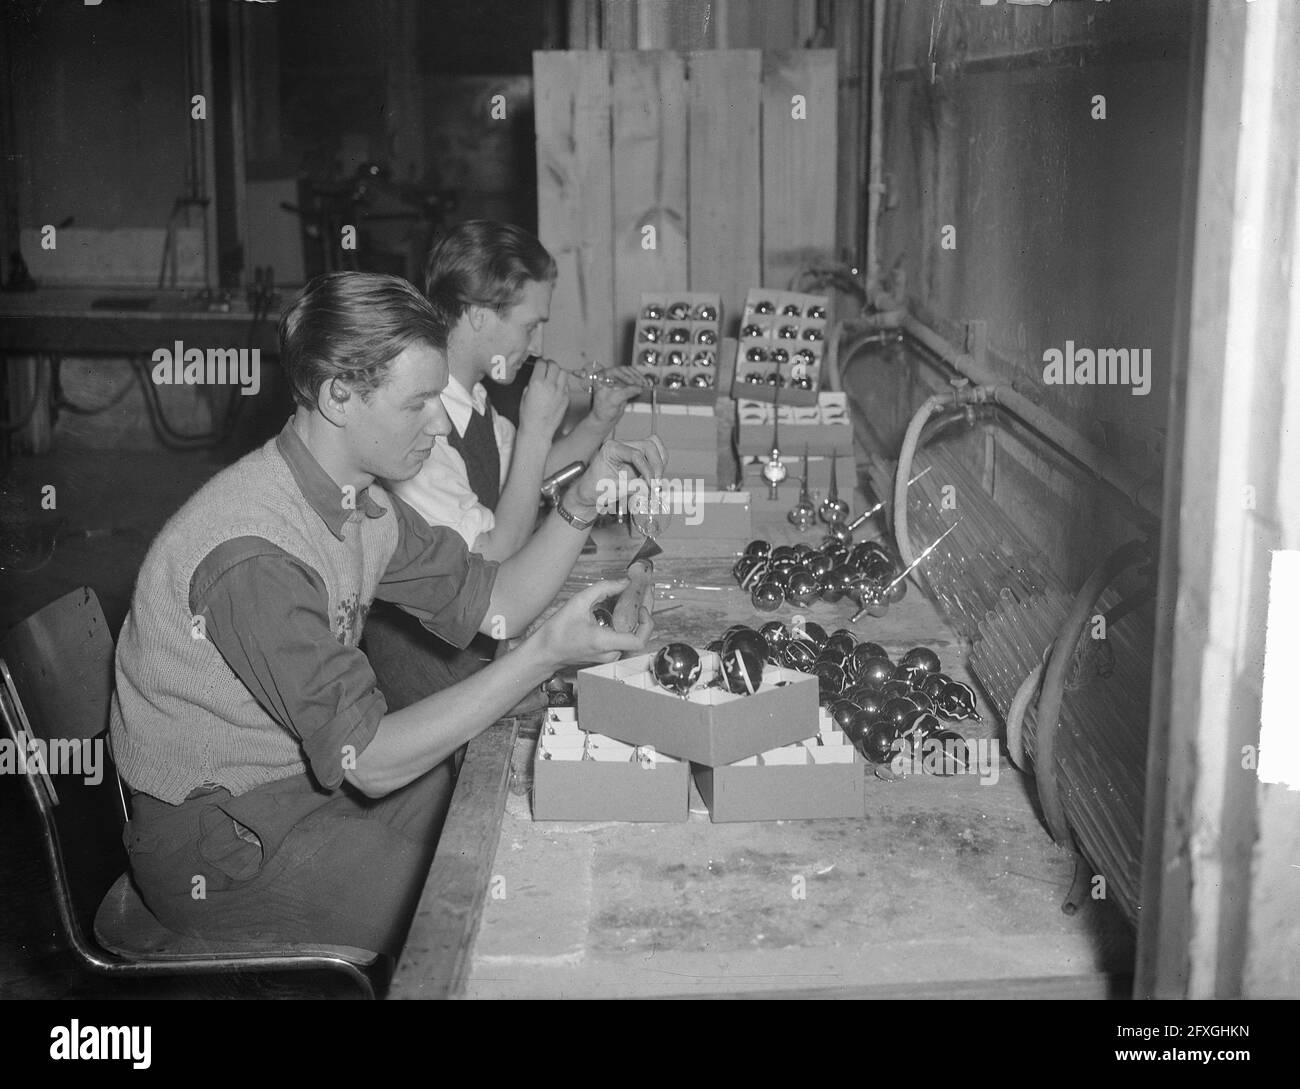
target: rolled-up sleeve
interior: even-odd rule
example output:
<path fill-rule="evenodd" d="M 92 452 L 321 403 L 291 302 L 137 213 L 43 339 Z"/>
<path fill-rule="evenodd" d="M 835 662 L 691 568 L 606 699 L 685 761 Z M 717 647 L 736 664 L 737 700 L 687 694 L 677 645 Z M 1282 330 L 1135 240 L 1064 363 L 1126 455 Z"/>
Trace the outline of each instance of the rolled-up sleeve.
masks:
<path fill-rule="evenodd" d="M 426 629 L 455 646 L 464 649 L 478 632 L 487 613 L 499 564 L 469 551 L 463 539 L 449 527 L 426 524 L 422 517 L 399 497 L 391 495 L 399 529 L 399 542 L 374 595 L 417 617 Z"/>
<path fill-rule="evenodd" d="M 343 759 L 348 745 L 358 755 L 370 744 L 388 708 L 368 660 L 359 649 L 341 644 L 330 627 L 327 589 L 318 573 L 269 541 L 248 536 L 223 543 L 204 559 L 191 579 L 190 604 L 194 615 L 205 617 L 205 635 L 264 710 L 302 742 L 305 759 L 318 783 L 327 789 L 336 789 L 344 779 Z"/>
<path fill-rule="evenodd" d="M 495 512 L 481 503 L 469 484 L 467 471 L 462 456 L 450 446 L 445 437 L 439 437 L 419 473 L 411 479 L 390 484 L 390 492 L 401 498 L 423 518 L 425 524 L 447 527 L 459 534 L 466 546 L 472 548 L 480 534 L 491 531 L 495 525 Z"/>

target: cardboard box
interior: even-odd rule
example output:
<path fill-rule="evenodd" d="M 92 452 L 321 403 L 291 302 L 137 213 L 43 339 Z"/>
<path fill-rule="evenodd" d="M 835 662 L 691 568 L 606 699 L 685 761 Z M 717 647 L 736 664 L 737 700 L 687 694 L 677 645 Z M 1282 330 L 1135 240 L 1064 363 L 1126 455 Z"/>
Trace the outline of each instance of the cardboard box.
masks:
<path fill-rule="evenodd" d="M 658 409 L 657 433 L 671 453 L 681 450 L 708 451 L 715 454 L 718 448 L 718 425 L 711 405 L 659 404 Z M 651 404 L 637 400 L 627 406 L 614 431 L 615 437 L 623 441 L 648 438 L 651 434 L 653 417 Z"/>
<path fill-rule="evenodd" d="M 812 456 L 853 455 L 853 429 L 845 393 L 822 392 L 817 406 L 801 407 L 784 404 L 776 406 L 756 400 L 741 400 L 737 402 L 738 448 L 741 455 L 768 455 L 772 447 L 774 417 L 779 417 L 778 440 L 781 449 L 801 453 L 806 448 Z"/>
<path fill-rule="evenodd" d="M 684 822 L 689 818 L 689 764 L 658 753 L 650 760 L 631 746 L 614 739 L 581 731 L 576 721 L 555 721 L 549 711 L 535 754 L 533 773 L 533 820 L 580 821 Z"/>
<path fill-rule="evenodd" d="M 716 767 L 694 765 L 692 769 L 696 785 L 709 810 L 712 822 L 766 821 L 770 820 L 863 818 L 865 811 L 865 760 L 840 736 L 840 742 L 817 745 L 813 740 L 760 754 L 755 762 Z"/>
<path fill-rule="evenodd" d="M 695 491 L 689 496 L 682 491 L 670 493 L 672 516 L 659 536 L 659 540 L 705 539 L 750 539 L 752 530 L 751 497 L 749 492 L 731 492 L 705 489 Z"/>
<path fill-rule="evenodd" d="M 818 734 L 818 691 L 815 677 L 769 664 L 764 670 L 763 683 L 754 694 L 739 696 L 715 687 L 705 687 L 719 672 L 717 655 L 706 652 L 700 654 L 702 669 L 698 687 L 684 698 L 659 686 L 651 673 L 653 653 L 578 671 L 576 680 L 577 706 L 585 725 L 631 745 L 652 745 L 659 752 L 710 766 L 730 763 Z"/>
<path fill-rule="evenodd" d="M 667 472 L 671 478 L 696 481 L 702 486 L 712 490 L 717 490 L 719 463 L 718 450 L 698 450 L 674 448 L 669 446 Z"/>

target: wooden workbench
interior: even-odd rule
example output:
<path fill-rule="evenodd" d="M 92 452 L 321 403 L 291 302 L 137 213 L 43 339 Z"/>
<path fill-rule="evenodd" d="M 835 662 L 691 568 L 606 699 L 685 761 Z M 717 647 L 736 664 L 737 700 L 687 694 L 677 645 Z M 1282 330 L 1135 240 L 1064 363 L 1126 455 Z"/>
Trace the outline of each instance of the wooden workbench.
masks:
<path fill-rule="evenodd" d="M 1003 758 L 994 785 L 969 777 L 914 776 L 891 784 L 866 773 L 866 819 L 713 824 L 693 787 L 691 819 L 683 824 L 533 822 L 528 795 L 537 724 L 511 721 L 495 725 L 471 744 L 437 853 L 389 997 L 608 997 L 750 995 L 917 997 L 1115 997 L 1126 993 L 1132 937 L 1118 912 L 1100 902 L 1069 918 L 1059 909 L 1073 873 L 1072 859 L 1056 848 L 1036 816 L 1030 783 Z M 659 589 L 653 647 L 676 638 L 701 646 L 732 623 L 763 621 L 729 577 L 731 555 L 743 542 L 707 541 L 673 548 L 657 562 Z M 965 678 L 964 650 L 930 603 L 913 590 L 885 618 L 864 620 L 858 631 L 896 654 L 920 642 L 934 647 L 954 675 Z M 617 576 L 635 543 L 615 538 L 577 565 L 562 597 L 595 578 Z M 803 612 L 830 630 L 846 624 L 851 606 L 819 604 Z M 769 507 L 754 534 L 780 542 L 800 539 Z M 965 736 L 994 736 L 994 719 L 982 703 L 986 726 L 960 725 Z M 793 503 L 798 485 L 785 484 L 782 498 Z"/>
<path fill-rule="evenodd" d="M 229 311 L 209 310 L 197 303 L 190 293 L 175 290 L 43 289 L 32 292 L 0 292 L 0 353 L 43 355 L 142 355 L 180 340 L 192 348 L 243 346 L 250 336 L 251 313 L 242 297 L 231 298 Z M 277 327 L 280 313 L 278 309 L 252 329 L 250 345 L 269 357 L 278 355 Z M 292 292 L 281 290 L 282 301 L 292 298 Z"/>

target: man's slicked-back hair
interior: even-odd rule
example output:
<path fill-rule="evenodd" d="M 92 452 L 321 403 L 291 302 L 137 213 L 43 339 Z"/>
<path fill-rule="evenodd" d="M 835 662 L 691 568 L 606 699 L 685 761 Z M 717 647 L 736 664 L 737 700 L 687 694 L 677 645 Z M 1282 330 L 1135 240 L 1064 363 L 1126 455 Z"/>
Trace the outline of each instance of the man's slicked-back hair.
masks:
<path fill-rule="evenodd" d="M 538 239 L 515 225 L 493 220 L 471 220 L 458 225 L 434 245 L 425 264 L 425 293 L 449 325 L 454 325 L 473 305 L 481 306 L 503 313 L 519 302 L 529 282 L 554 282 L 558 273 L 555 261 Z"/>
<path fill-rule="evenodd" d="M 339 378 L 368 401 L 374 390 L 386 382 L 391 362 L 413 343 L 423 342 L 439 350 L 446 350 L 447 323 L 410 282 L 397 276 L 351 271 L 323 274 L 311 280 L 279 323 L 280 359 L 297 404 L 315 408 L 321 384 Z"/>

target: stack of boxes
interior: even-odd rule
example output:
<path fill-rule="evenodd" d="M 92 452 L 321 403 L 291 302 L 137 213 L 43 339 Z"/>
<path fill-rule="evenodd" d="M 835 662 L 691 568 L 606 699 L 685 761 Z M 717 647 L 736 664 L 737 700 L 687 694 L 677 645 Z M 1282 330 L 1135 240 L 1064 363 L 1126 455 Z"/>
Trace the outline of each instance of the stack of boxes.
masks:
<path fill-rule="evenodd" d="M 536 820 L 606 820 L 672 822 L 686 821 L 688 813 L 689 765 L 651 749 L 639 749 L 608 736 L 582 731 L 574 708 L 550 708 L 539 738 L 533 778 L 533 811 Z"/>
<path fill-rule="evenodd" d="M 863 816 L 863 766 L 857 753 L 819 708 L 816 678 L 769 663 L 755 692 L 741 696 L 711 684 L 721 668 L 716 654 L 701 653 L 701 680 L 684 698 L 658 685 L 651 673 L 653 654 L 581 670 L 577 677 L 577 705 L 588 740 L 557 730 L 543 735 L 534 769 L 534 815 L 536 819 L 684 820 L 688 802 L 683 770 L 688 764 L 714 821 L 857 817 Z M 617 774 L 602 765 L 607 764 L 626 764 Z M 674 815 L 647 818 L 649 811 Z"/>
<path fill-rule="evenodd" d="M 647 438 L 654 430 L 669 451 L 668 478 L 663 498 L 671 515 L 661 536 L 662 540 L 707 538 L 713 540 L 749 540 L 752 524 L 749 492 L 726 492 L 718 486 L 719 458 L 718 429 L 713 406 L 661 403 L 657 404 L 657 419 L 648 400 L 641 398 L 628 404 L 614 432 L 615 438 L 624 441 Z"/>

